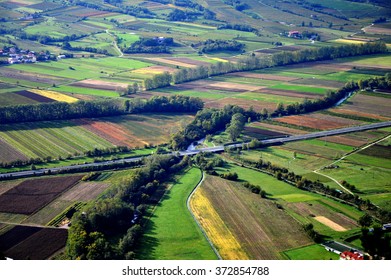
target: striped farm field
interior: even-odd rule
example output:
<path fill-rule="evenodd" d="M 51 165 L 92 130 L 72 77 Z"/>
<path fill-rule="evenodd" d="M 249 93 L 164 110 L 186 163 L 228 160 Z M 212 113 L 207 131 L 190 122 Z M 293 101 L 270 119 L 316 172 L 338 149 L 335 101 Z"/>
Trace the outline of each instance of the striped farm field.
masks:
<path fill-rule="evenodd" d="M 165 143 L 169 140 L 170 134 L 191 121 L 193 117 L 191 115 L 181 114 L 144 114 L 142 115 L 130 115 L 115 117 L 109 117 L 97 119 L 80 119 L 74 121 L 76 124 L 115 145 L 122 146 L 126 146 L 134 148 L 152 144 L 156 145 Z"/>
<path fill-rule="evenodd" d="M 64 94 L 53 91 L 46 90 L 30 89 L 29 91 L 50 99 L 62 102 L 73 103 L 78 101 L 78 99 Z"/>
<path fill-rule="evenodd" d="M 203 208 L 199 215 L 200 222 L 205 228 L 206 232 L 210 231 L 208 227 L 215 228 L 215 223 L 212 221 L 205 223 L 204 209 L 212 208 L 224 225 L 219 227 L 227 230 L 222 232 L 217 229 L 215 235 L 224 239 L 228 231 L 240 245 L 241 250 L 234 248 L 240 252 L 245 252 L 250 259 L 282 259 L 281 252 L 290 249 L 302 246 L 309 245 L 311 242 L 302 229 L 299 223 L 285 212 L 278 209 L 273 201 L 268 199 L 264 199 L 241 186 L 240 183 L 225 180 L 215 176 L 208 176 L 201 187 L 201 194 L 204 200 L 209 203 L 209 206 Z M 226 242 L 222 241 L 222 244 L 215 244 L 219 251 Z M 229 251 L 235 256 L 235 249 Z M 238 259 L 244 259 L 243 255 L 239 255 Z M 193 206 L 196 210 L 198 206 Z M 212 243 L 214 240 L 211 236 Z M 278 232 L 282 234 L 275 234 Z"/>
<path fill-rule="evenodd" d="M 23 155 L 28 158 L 63 157 L 77 153 L 81 153 L 96 148 L 102 148 L 113 147 L 113 144 L 103 139 L 86 129 L 74 125 L 74 123 L 67 121 L 58 121 L 54 122 L 48 121 L 43 122 L 4 125 L 0 126 L 0 139 Z"/>
<path fill-rule="evenodd" d="M 219 252 L 222 259 L 229 260 L 244 260 L 249 259 L 249 257 L 240 244 L 216 211 L 210 201 L 206 196 L 204 189 L 200 187 L 194 194 L 191 200 L 191 209 L 197 219 L 212 242 Z"/>

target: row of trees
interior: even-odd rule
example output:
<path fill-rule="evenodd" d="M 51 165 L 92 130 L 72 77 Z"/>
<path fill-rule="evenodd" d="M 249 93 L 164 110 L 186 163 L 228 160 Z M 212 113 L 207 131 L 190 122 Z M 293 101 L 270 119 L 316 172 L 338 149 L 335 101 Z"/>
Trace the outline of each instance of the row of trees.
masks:
<path fill-rule="evenodd" d="M 138 240 L 142 233 L 143 225 L 143 217 L 149 204 L 152 200 L 152 195 L 160 188 L 164 187 L 162 182 L 168 179 L 171 174 L 186 167 L 189 163 L 189 158 L 185 157 L 180 162 L 180 159 L 172 156 L 156 156 L 147 159 L 144 167 L 136 171 L 128 178 L 111 189 L 101 198 L 88 205 L 79 212 L 74 215 L 72 219 L 72 225 L 69 230 L 66 250 L 67 256 L 71 259 L 134 259 L 135 256 L 134 251 Z"/>
<path fill-rule="evenodd" d="M 118 99 L 114 99 L 87 101 L 80 101 L 72 103 L 60 102 L 19 105 L 0 107 L 0 124 L 24 122 L 36 121 L 86 118 L 112 116 L 130 113 L 159 112 L 195 112 L 203 108 L 203 102 L 198 98 L 174 95 L 167 97 L 163 96 L 159 97 L 153 97 L 146 101 L 138 99 L 122 101 Z"/>
<path fill-rule="evenodd" d="M 345 57 L 381 53 L 387 52 L 387 48 L 385 43 L 380 41 L 376 42 L 363 44 L 355 44 L 340 46 L 315 48 L 313 49 L 307 49 L 291 52 L 283 52 L 274 54 L 266 58 L 260 58 L 254 55 L 249 56 L 239 60 L 238 63 L 224 62 L 220 62 L 207 66 L 199 66 L 195 68 L 182 68 L 176 71 L 172 75 L 172 82 L 178 84 L 190 81 L 207 78 L 207 77 L 225 74 L 235 72 L 257 70 L 272 67 L 312 61 L 327 60 Z"/>

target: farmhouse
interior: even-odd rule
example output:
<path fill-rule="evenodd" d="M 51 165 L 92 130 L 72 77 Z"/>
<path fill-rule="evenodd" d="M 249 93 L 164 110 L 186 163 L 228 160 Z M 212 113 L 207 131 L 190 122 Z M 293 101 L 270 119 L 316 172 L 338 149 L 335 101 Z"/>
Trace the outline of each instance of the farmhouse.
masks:
<path fill-rule="evenodd" d="M 301 34 L 299 31 L 289 31 L 288 36 L 288 37 L 295 38 L 301 38 L 302 35 Z"/>

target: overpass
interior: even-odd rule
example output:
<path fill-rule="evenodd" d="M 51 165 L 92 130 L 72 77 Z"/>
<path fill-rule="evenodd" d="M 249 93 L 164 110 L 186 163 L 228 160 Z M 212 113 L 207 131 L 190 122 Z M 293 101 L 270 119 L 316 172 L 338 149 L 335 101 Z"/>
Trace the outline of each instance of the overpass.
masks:
<path fill-rule="evenodd" d="M 264 140 L 260 141 L 261 145 L 276 145 L 296 141 L 306 140 L 323 137 L 343 134 L 362 131 L 387 127 L 391 126 L 391 121 L 370 124 L 357 126 L 324 131 L 311 133 L 300 135 L 282 137 Z M 89 163 L 78 165 L 48 168 L 5 173 L 0 173 L 0 180 L 6 178 L 12 177 L 13 178 L 30 177 L 44 175 L 50 173 L 54 174 L 65 171 L 70 171 L 82 168 L 106 166 L 108 167 L 111 165 L 125 163 L 136 162 L 141 160 L 147 156 L 141 156 L 139 157 L 135 157 L 123 159 L 105 161 L 96 163 Z M 238 148 L 242 147 L 243 143 L 230 144 L 232 145 L 218 146 L 198 149 L 176 152 L 172 152 L 169 154 L 184 156 L 186 155 L 191 156 L 203 152 L 209 152 L 214 153 L 223 152 L 227 148 Z"/>

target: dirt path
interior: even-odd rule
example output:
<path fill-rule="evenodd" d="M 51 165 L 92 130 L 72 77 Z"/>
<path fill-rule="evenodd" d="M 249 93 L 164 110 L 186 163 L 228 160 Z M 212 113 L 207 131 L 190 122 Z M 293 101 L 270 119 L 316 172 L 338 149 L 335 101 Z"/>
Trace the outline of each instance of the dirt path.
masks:
<path fill-rule="evenodd" d="M 332 166 L 341 161 L 347 157 L 354 154 L 358 153 L 374 145 L 387 139 L 391 137 L 391 133 L 390 135 L 383 137 L 382 138 L 371 143 L 352 152 L 348 153 L 344 155 L 340 158 L 332 163 L 313 171 L 315 173 L 328 178 L 335 182 L 336 183 L 343 189 L 348 193 L 353 195 L 355 194 L 340 184 L 337 180 L 330 176 L 324 174 L 320 172 L 322 170 L 326 168 L 327 167 Z"/>
<path fill-rule="evenodd" d="M 113 45 L 114 47 L 120 55 L 117 57 L 123 57 L 124 55 L 120 48 L 119 48 L 116 40 L 114 35 L 110 33 L 108 29 L 105 30 L 107 34 L 111 36 L 113 39 Z"/>

